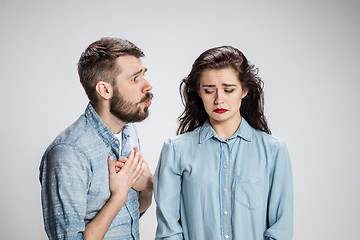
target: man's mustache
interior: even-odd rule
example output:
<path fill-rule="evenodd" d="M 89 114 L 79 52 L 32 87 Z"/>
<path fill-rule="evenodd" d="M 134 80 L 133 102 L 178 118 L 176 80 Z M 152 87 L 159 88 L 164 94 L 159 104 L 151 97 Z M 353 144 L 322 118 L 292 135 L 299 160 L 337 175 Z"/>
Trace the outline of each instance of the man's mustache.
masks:
<path fill-rule="evenodd" d="M 141 99 L 140 103 L 147 102 L 145 101 L 152 100 L 153 96 L 154 96 L 153 93 L 149 92 L 145 94 L 147 95 L 143 96 L 145 97 Z"/>

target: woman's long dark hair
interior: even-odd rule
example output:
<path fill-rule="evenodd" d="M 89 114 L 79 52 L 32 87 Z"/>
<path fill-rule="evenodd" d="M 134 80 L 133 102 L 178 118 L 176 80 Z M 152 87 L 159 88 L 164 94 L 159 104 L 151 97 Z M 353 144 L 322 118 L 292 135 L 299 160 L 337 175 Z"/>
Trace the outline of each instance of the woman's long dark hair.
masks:
<path fill-rule="evenodd" d="M 205 109 L 202 101 L 198 94 L 199 83 L 202 72 L 207 69 L 215 69 L 232 68 L 238 73 L 238 77 L 243 89 L 247 89 L 248 93 L 242 100 L 240 111 L 241 116 L 254 128 L 270 134 L 271 133 L 264 115 L 264 105 L 263 82 L 257 74 L 258 70 L 254 65 L 250 65 L 242 52 L 235 48 L 230 46 L 223 46 L 210 49 L 201 54 L 195 61 L 193 65 L 190 74 L 181 82 L 179 90 L 185 109 L 178 119 L 180 124 L 176 134 L 180 134 L 192 131 L 203 124 L 208 119 L 208 115 Z"/>

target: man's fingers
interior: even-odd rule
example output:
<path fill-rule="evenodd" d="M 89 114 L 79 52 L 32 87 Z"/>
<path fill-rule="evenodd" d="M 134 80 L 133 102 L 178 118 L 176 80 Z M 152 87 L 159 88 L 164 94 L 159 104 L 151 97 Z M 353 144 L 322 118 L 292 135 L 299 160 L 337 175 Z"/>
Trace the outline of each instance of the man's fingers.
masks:
<path fill-rule="evenodd" d="M 141 169 L 140 170 L 134 178 L 133 183 L 136 183 L 142 175 L 144 171 L 145 170 Z"/>
<path fill-rule="evenodd" d="M 109 174 L 114 174 L 116 173 L 115 168 L 115 158 L 113 156 L 109 156 L 108 158 L 108 162 Z"/>
<path fill-rule="evenodd" d="M 136 152 L 135 155 L 134 159 L 134 163 L 135 165 L 138 164 L 140 156 L 140 152 Z"/>
<path fill-rule="evenodd" d="M 124 164 L 122 168 L 122 170 L 129 172 L 129 173 L 134 171 L 138 162 L 139 157 L 139 153 L 137 152 L 136 154 L 134 150 L 131 150 L 131 151 L 127 160 Z"/>
<path fill-rule="evenodd" d="M 135 152 L 138 152 L 140 154 L 139 157 L 139 158 L 143 158 L 143 157 L 137 146 L 134 147 Z"/>
<path fill-rule="evenodd" d="M 128 155 L 128 160 L 131 159 L 133 159 L 135 154 L 135 151 L 133 150 L 131 150 L 129 156 Z"/>
<path fill-rule="evenodd" d="M 117 169 L 120 169 L 120 171 L 124 171 L 132 181 L 133 184 L 140 178 L 144 171 L 144 170 L 142 166 L 144 162 L 144 160 L 141 156 L 140 152 L 134 150 L 136 149 L 133 149 L 126 161 L 125 163 L 119 162 L 116 163 L 117 167 Z M 118 167 L 121 165 L 123 165 L 122 167 Z"/>
<path fill-rule="evenodd" d="M 142 168 L 144 161 L 144 159 L 142 158 L 140 159 L 139 160 L 139 161 L 137 165 L 137 170 L 143 169 L 143 166 Z"/>
<path fill-rule="evenodd" d="M 123 157 L 119 157 L 119 158 L 117 162 L 125 163 L 127 160 L 127 158 Z"/>
<path fill-rule="evenodd" d="M 140 178 L 144 171 L 143 167 L 142 169 L 143 160 L 141 158 L 136 166 L 136 169 L 134 171 L 134 179 L 133 183 L 134 183 Z"/>
<path fill-rule="evenodd" d="M 124 165 L 124 163 L 119 161 L 116 161 L 115 163 L 116 167 L 121 169 Z"/>
<path fill-rule="evenodd" d="M 125 163 L 122 164 L 124 164 L 122 168 L 122 170 L 127 171 L 129 171 L 133 162 L 134 156 L 134 150 L 131 150 L 131 151 Z"/>

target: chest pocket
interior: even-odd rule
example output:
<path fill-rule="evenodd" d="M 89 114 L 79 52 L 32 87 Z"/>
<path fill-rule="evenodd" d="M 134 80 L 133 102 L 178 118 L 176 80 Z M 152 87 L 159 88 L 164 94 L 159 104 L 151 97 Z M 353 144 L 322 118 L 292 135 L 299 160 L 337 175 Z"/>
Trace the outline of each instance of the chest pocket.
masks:
<path fill-rule="evenodd" d="M 264 184 L 262 179 L 254 177 L 240 176 L 239 175 L 235 183 L 236 185 L 236 191 L 235 196 L 236 202 L 241 204 L 251 210 L 255 210 L 261 208 L 262 202 L 262 195 L 264 187 Z"/>

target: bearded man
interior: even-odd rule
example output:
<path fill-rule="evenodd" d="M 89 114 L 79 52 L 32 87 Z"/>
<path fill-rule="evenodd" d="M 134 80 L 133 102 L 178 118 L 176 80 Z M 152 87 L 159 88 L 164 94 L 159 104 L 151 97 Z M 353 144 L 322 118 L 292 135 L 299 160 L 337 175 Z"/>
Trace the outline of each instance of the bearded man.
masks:
<path fill-rule="evenodd" d="M 134 122 L 140 122 L 148 116 L 148 108 L 151 104 L 152 94 L 149 90 L 153 88 L 144 76 L 146 70 L 140 58 L 144 56 L 143 52 L 136 46 L 127 40 L 116 38 L 102 38 L 89 46 L 82 54 L 78 63 L 78 71 L 81 83 L 90 101 L 84 113 L 79 119 L 57 136 L 44 153 L 40 166 L 40 173 L 41 193 L 45 231 L 50 239 L 139 239 L 139 217 L 151 204 L 153 189 L 153 178 L 147 163 L 143 158 L 139 150 L 139 140 Z"/>

